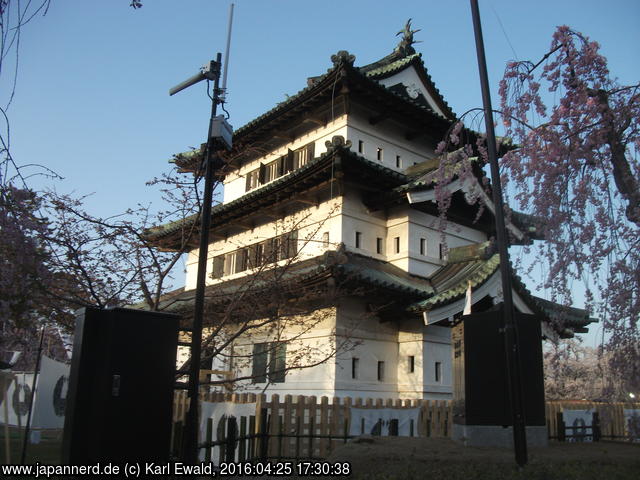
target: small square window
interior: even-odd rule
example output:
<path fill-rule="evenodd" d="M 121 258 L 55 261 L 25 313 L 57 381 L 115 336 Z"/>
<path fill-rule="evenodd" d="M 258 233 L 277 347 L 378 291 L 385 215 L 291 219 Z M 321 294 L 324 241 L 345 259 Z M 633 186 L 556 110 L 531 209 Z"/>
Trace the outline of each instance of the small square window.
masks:
<path fill-rule="evenodd" d="M 358 152 L 362 154 L 364 153 L 364 142 L 361 140 L 359 140 L 358 143 Z"/>
<path fill-rule="evenodd" d="M 394 240 L 394 249 L 395 253 L 400 253 L 400 237 L 395 237 Z"/>
<path fill-rule="evenodd" d="M 376 253 L 381 254 L 383 253 L 383 238 L 379 237 L 377 237 L 376 240 Z"/>
<path fill-rule="evenodd" d="M 425 256 L 426 254 L 426 239 L 424 238 L 420 238 L 420 255 Z"/>
<path fill-rule="evenodd" d="M 379 161 L 383 161 L 383 149 L 380 147 L 378 147 L 376 151 L 377 156 L 377 160 Z"/>
<path fill-rule="evenodd" d="M 408 357 L 408 367 L 409 373 L 414 373 L 415 371 L 415 356 L 412 355 Z"/>
<path fill-rule="evenodd" d="M 351 378 L 356 380 L 359 376 L 359 358 L 355 357 L 352 358 Z"/>
<path fill-rule="evenodd" d="M 397 168 L 401 168 L 402 166 L 402 162 L 401 157 L 400 155 L 396 155 L 396 166 Z"/>
<path fill-rule="evenodd" d="M 435 381 L 437 382 L 441 382 L 442 378 L 442 366 L 441 362 L 435 362 L 435 372 L 434 370 L 435 377 Z"/>
<path fill-rule="evenodd" d="M 363 233 L 355 231 L 355 247 L 358 248 L 362 248 L 362 234 Z"/>
<path fill-rule="evenodd" d="M 379 381 L 383 381 L 384 379 L 384 361 L 378 361 L 377 368 L 377 380 Z"/>

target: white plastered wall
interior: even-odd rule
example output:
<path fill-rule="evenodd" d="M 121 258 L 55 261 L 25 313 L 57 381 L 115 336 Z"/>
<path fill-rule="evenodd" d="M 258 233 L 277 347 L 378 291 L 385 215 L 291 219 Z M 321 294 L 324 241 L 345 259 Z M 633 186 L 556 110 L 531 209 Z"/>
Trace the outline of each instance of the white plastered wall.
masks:
<path fill-rule="evenodd" d="M 240 197 L 246 193 L 246 174 L 258 168 L 261 163 L 267 164 L 287 154 L 288 150 L 296 150 L 314 141 L 315 147 L 314 156 L 317 157 L 326 151 L 325 142 L 338 135 L 347 138 L 347 129 L 346 125 L 347 119 L 347 115 L 342 115 L 325 126 L 318 128 L 307 133 L 274 151 L 266 152 L 261 156 L 245 164 L 239 169 L 228 174 L 224 180 L 223 203 L 227 203 Z M 258 191 L 260 187 L 251 191 Z"/>
<path fill-rule="evenodd" d="M 368 311 L 364 302 L 361 298 L 347 298 L 339 304 L 337 317 L 338 325 L 337 332 L 339 338 L 347 338 L 358 344 L 351 349 L 337 355 L 335 375 L 336 379 L 335 395 L 341 397 L 384 398 L 398 398 L 397 382 L 398 346 L 398 327 L 390 322 L 381 323 L 375 315 Z M 355 378 L 352 377 L 352 360 L 355 356 L 358 360 L 358 367 Z M 384 362 L 382 379 L 378 380 L 378 362 Z"/>
<path fill-rule="evenodd" d="M 450 399 L 452 394 L 452 361 L 451 338 L 451 329 L 447 327 L 442 327 L 435 325 L 423 326 L 423 334 L 424 364 L 423 373 L 424 399 Z M 436 382 L 435 373 L 435 366 L 436 362 L 440 362 L 441 366 L 441 379 Z"/>
<path fill-rule="evenodd" d="M 397 171 L 403 171 L 408 167 L 431 158 L 435 155 L 434 150 L 425 142 L 420 140 L 410 141 L 405 139 L 406 130 L 401 128 L 389 121 L 384 121 L 376 125 L 371 125 L 368 120 L 368 115 L 354 106 L 353 111 L 348 120 L 347 137 L 352 143 L 351 150 L 356 153 L 375 163 Z M 382 149 L 382 159 L 378 160 L 377 155 L 378 149 Z M 400 168 L 396 163 L 396 156 L 400 156 Z M 359 153 L 359 144 L 362 140 L 363 151 Z"/>
<path fill-rule="evenodd" d="M 330 307 L 317 310 L 311 317 L 282 317 L 279 321 L 279 326 L 282 330 L 280 337 L 266 331 L 257 331 L 237 339 L 234 343 L 233 351 L 237 356 L 245 355 L 249 360 L 236 359 L 233 368 L 235 377 L 251 376 L 252 366 L 250 358 L 254 343 L 270 342 L 276 340 L 287 342 L 286 353 L 287 370 L 284 383 L 255 383 L 249 379 L 238 383 L 238 391 L 243 392 L 266 393 L 270 395 L 276 393 L 281 396 L 289 394 L 294 395 L 332 395 L 334 390 L 336 357 L 333 353 L 336 347 L 335 339 L 336 307 Z"/>

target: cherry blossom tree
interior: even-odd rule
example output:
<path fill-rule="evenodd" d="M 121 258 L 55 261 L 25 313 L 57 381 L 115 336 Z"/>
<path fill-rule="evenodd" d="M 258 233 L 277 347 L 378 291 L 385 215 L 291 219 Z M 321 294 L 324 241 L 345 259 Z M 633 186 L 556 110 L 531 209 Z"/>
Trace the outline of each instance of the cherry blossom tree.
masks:
<path fill-rule="evenodd" d="M 555 32 L 549 51 L 537 62 L 510 62 L 500 85 L 501 115 L 506 135 L 517 146 L 502 158 L 503 174 L 509 179 L 517 206 L 543 220 L 538 225 L 546 240 L 537 246 L 537 261 L 549 263 L 546 285 L 560 301 L 571 302 L 575 280 L 582 281 L 586 289 L 587 307 L 599 316 L 609 336 L 608 347 L 612 366 L 627 379 L 629 391 L 637 391 L 640 386 L 640 334 L 638 327 L 640 308 L 640 165 L 638 158 L 640 143 L 640 84 L 622 85 L 610 76 L 606 59 L 599 52 L 599 44 L 564 25 Z"/>
<path fill-rule="evenodd" d="M 625 389 L 634 392 L 640 390 L 640 333 L 638 327 L 640 311 L 640 165 L 638 158 L 640 143 L 640 84 L 622 85 L 610 75 L 605 57 L 600 54 L 598 44 L 563 25 L 555 33 L 549 50 L 537 62 L 527 61 L 509 62 L 500 85 L 500 110 L 494 111 L 503 128 L 500 165 L 507 198 L 511 197 L 513 207 L 531 215 L 537 231 L 546 240 L 525 248 L 531 260 L 527 272 L 540 265 L 545 273 L 542 287 L 551 292 L 552 300 L 568 305 L 573 304 L 577 283 L 584 286 L 587 310 L 601 321 L 607 335 L 607 356 L 612 367 L 626 383 Z M 463 124 L 477 121 L 480 109 L 471 109 L 452 127 L 438 149 L 443 159 L 433 176 L 442 218 L 446 220 L 446 213 L 452 194 L 447 188 L 452 179 L 473 175 L 487 160 L 484 139 L 463 128 Z M 472 195 L 471 199 L 481 203 L 481 195 Z"/>

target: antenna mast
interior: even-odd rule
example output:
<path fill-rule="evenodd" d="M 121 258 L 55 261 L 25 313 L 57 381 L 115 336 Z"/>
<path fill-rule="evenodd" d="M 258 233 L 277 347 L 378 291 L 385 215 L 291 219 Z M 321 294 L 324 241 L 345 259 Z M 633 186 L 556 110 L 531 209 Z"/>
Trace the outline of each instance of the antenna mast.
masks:
<path fill-rule="evenodd" d="M 213 80 L 214 84 L 208 133 L 206 147 L 200 171 L 205 170 L 205 181 L 202 206 L 200 212 L 200 238 L 198 254 L 197 283 L 196 281 L 193 321 L 191 336 L 191 358 L 189 368 L 189 378 L 187 386 L 189 401 L 189 407 L 186 418 L 184 441 L 182 455 L 186 464 L 196 465 L 198 458 L 198 432 L 199 428 L 198 413 L 202 341 L 202 331 L 204 311 L 204 299 L 211 213 L 214 177 L 214 172 L 224 164 L 216 152 L 221 149 L 231 149 L 233 128 L 227 122 L 223 115 L 216 116 L 217 104 L 224 102 L 233 8 L 231 4 L 228 31 L 223 88 L 219 84 L 222 67 L 222 54 L 217 52 L 216 61 L 211 61 L 203 67 L 199 73 L 170 89 L 169 94 L 172 95 L 203 80 Z"/>
<path fill-rule="evenodd" d="M 226 101 L 226 90 L 228 69 L 230 50 L 231 37 L 234 7 L 234 3 L 231 2 L 229 12 L 228 30 L 227 39 L 227 43 L 226 47 L 223 74 L 221 98 L 223 102 Z"/>

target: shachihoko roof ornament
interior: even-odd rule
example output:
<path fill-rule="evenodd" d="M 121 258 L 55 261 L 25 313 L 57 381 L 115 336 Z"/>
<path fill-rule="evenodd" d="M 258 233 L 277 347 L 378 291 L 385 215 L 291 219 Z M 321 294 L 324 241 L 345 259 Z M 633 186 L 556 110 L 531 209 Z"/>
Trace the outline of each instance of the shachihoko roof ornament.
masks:
<path fill-rule="evenodd" d="M 421 43 L 421 41 L 414 40 L 414 34 L 422 30 L 421 29 L 413 30 L 411 28 L 411 17 L 406 23 L 405 27 L 396 34 L 397 36 L 402 34 L 402 38 L 395 50 L 405 56 L 415 54 L 415 49 L 411 46 L 416 43 Z"/>

